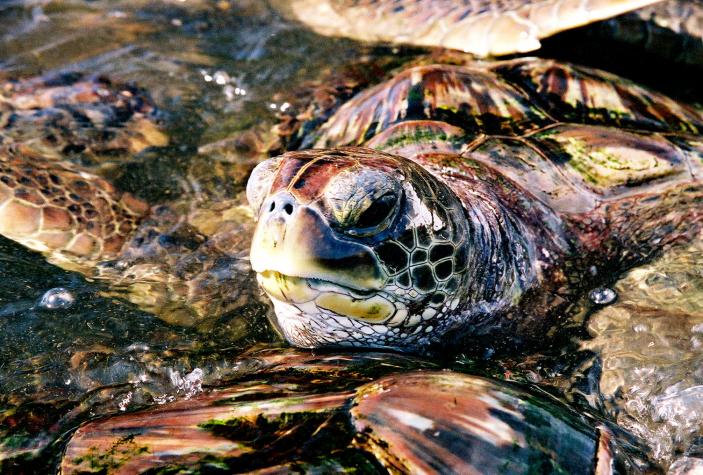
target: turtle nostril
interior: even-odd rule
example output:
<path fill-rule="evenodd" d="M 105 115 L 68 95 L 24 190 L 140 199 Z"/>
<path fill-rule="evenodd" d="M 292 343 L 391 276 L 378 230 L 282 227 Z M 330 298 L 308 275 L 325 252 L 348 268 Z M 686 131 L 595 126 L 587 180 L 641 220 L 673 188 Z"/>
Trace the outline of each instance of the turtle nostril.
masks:
<path fill-rule="evenodd" d="M 295 198 L 286 193 L 282 193 L 273 197 L 267 207 L 267 214 L 282 217 L 286 219 L 288 216 L 292 216 L 296 208 L 297 204 Z"/>

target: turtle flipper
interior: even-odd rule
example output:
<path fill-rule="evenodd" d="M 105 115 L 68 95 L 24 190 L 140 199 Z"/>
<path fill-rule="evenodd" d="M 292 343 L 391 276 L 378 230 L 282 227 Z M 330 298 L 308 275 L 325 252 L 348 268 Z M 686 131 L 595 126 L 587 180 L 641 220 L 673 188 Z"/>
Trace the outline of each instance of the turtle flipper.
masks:
<path fill-rule="evenodd" d="M 6 237 L 45 254 L 51 261 L 65 267 L 83 270 L 97 261 L 114 257 L 119 253 L 149 209 L 145 203 L 129 194 L 120 192 L 104 180 L 97 176 L 78 169 L 69 163 L 45 156 L 21 145 L 13 145 L 0 148 L 0 233 Z"/>
<path fill-rule="evenodd" d="M 541 39 L 562 31 L 605 19 L 658 2 L 658 0 L 522 0 L 496 2 L 489 0 L 400 0 L 293 0 L 284 10 L 319 33 L 327 35 L 344 36 L 367 41 L 386 41 L 424 46 L 438 46 L 465 51 L 480 56 L 492 56 L 531 51 L 539 48 Z"/>

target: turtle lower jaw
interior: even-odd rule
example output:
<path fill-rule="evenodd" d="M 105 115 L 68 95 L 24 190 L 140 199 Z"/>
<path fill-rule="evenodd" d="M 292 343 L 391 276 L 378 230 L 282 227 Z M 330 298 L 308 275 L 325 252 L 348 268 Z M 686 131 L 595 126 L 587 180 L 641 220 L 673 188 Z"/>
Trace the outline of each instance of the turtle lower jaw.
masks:
<path fill-rule="evenodd" d="M 359 289 L 336 282 L 320 278 L 305 276 L 295 276 L 287 275 L 277 271 L 269 270 L 257 273 L 257 280 L 265 291 L 279 300 L 291 303 L 304 303 L 315 299 L 320 293 L 329 292 L 333 292 L 345 294 L 354 298 L 365 299 L 377 292 L 370 289 Z"/>
<path fill-rule="evenodd" d="M 375 290 L 362 290 L 350 288 L 338 283 L 312 277 L 299 277 L 285 275 L 275 271 L 265 271 L 257 273 L 257 280 L 264 290 L 272 299 L 290 304 L 295 306 L 305 313 L 327 311 L 346 317 L 373 323 L 380 323 L 388 319 L 395 311 L 394 305 Z"/>

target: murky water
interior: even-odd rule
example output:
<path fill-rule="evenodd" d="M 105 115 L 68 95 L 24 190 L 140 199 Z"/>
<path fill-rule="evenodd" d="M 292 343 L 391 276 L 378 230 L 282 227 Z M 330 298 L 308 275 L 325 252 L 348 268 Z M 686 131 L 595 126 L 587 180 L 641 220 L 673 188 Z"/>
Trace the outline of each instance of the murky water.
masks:
<path fill-rule="evenodd" d="M 319 37 L 279 17 L 265 2 L 185 0 L 95 1 L 10 0 L 0 3 L 0 80 L 76 70 L 137 83 L 146 89 L 162 111 L 170 145 L 157 153 L 149 152 L 118 160 L 98 168 L 121 187 L 153 203 L 180 203 L 181 208 L 196 202 L 203 219 L 220 212 L 217 202 L 242 204 L 243 185 L 253 162 L 226 152 L 217 142 L 252 128 L 265 128 L 276 121 L 276 112 L 293 104 L 304 85 L 346 64 L 393 53 L 391 49 L 366 46 L 349 41 Z M 254 344 L 280 342 L 265 318 L 270 310 L 264 299 L 254 299 L 204 326 L 187 327 L 172 324 L 145 312 L 102 283 L 48 265 L 42 257 L 0 237 L 0 461 L 0 468 L 48 470 L 56 461 L 67 433 L 89 418 L 194 396 L 203 386 L 224 384 L 238 374 L 237 355 Z M 615 422 L 651 447 L 650 459 L 665 467 L 678 457 L 700 455 L 703 418 L 703 359 L 703 241 L 669 251 L 651 265 L 630 271 L 618 283 L 606 282 L 595 294 L 596 303 L 583 336 L 547 354 L 500 360 L 463 357 L 449 364 L 457 369 L 534 384 L 604 419 Z M 699 101 L 695 87 L 680 88 L 680 79 L 669 87 L 660 74 L 648 78 L 641 67 L 631 70 L 633 79 L 652 83 L 683 98 Z M 549 54 L 569 58 L 570 51 L 547 43 Z M 252 288 L 251 276 L 243 269 L 241 288 Z M 597 64 L 597 59 L 581 56 L 580 60 Z"/>

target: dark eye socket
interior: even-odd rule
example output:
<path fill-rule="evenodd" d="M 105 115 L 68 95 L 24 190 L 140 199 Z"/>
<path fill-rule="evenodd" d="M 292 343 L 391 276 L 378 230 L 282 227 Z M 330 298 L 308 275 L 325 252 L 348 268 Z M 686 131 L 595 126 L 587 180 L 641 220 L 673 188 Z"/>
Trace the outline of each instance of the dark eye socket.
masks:
<path fill-rule="evenodd" d="M 394 210 L 397 200 L 396 196 L 392 194 L 385 194 L 372 203 L 369 207 L 360 214 L 355 224 L 355 228 L 360 231 L 371 228 L 376 228 L 390 218 L 390 216 Z"/>

